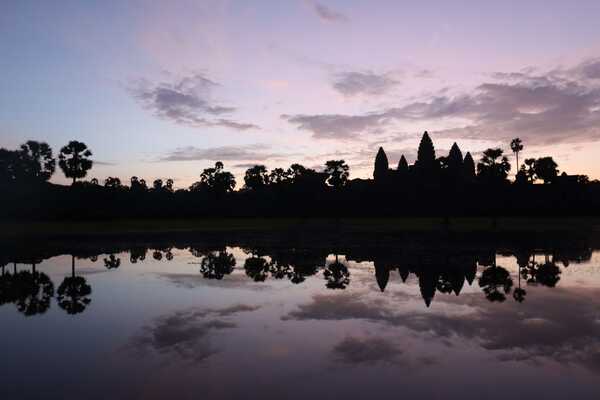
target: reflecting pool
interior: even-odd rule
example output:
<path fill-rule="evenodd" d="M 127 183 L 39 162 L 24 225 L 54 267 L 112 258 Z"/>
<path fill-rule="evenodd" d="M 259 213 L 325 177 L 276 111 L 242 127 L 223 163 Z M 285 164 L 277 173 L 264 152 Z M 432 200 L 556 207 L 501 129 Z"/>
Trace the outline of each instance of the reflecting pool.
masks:
<path fill-rule="evenodd" d="M 594 233 L 539 235 L 349 235 L 243 234 L 188 235 L 143 237 L 120 236 L 83 239 L 42 239 L 2 243 L 0 290 L 0 393 L 2 399 L 54 398 L 58 399 L 259 398 L 419 398 L 504 399 L 508 398 L 599 399 L 600 391 L 600 237 Z"/>

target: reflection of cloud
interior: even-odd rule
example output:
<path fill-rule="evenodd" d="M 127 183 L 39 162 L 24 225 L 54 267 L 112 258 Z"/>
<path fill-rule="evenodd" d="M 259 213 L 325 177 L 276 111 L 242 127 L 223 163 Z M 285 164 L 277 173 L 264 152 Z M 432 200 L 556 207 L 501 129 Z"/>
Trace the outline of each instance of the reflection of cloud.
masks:
<path fill-rule="evenodd" d="M 341 362 L 349 364 L 371 364 L 379 362 L 394 363 L 398 362 L 397 358 L 402 352 L 394 342 L 389 339 L 382 337 L 369 337 L 365 338 L 355 337 L 347 337 L 333 347 L 333 352 L 336 359 Z"/>
<path fill-rule="evenodd" d="M 245 275 L 235 273 L 230 275 L 228 275 L 221 280 L 204 278 L 200 273 L 194 274 L 188 274 L 162 273 L 158 275 L 179 287 L 188 289 L 192 289 L 200 287 L 206 287 L 231 288 L 229 289 L 241 288 L 249 290 L 259 291 L 268 290 L 272 288 L 268 283 L 261 284 L 248 279 Z"/>
<path fill-rule="evenodd" d="M 402 313 L 391 303 L 371 300 L 364 296 L 354 294 L 334 295 L 314 295 L 312 302 L 301 305 L 281 319 L 285 320 L 345 320 L 360 319 L 409 329 L 422 335 L 452 342 L 455 337 L 465 338 L 471 343 L 477 343 L 484 349 L 498 352 L 497 356 L 504 360 L 521 360 L 533 361 L 537 359 L 548 358 L 561 362 L 582 365 L 595 370 L 600 370 L 600 325 L 595 320 L 600 292 L 583 289 L 576 293 L 554 288 L 551 292 L 540 290 L 530 294 L 525 303 L 513 305 L 517 308 L 502 306 L 491 306 L 480 293 L 463 295 L 459 299 L 448 297 L 446 302 L 466 305 L 471 312 L 458 315 L 441 314 L 428 311 L 413 311 Z"/>
<path fill-rule="evenodd" d="M 193 310 L 176 312 L 156 319 L 152 325 L 144 327 L 140 333 L 132 338 L 129 343 L 129 349 L 142 356 L 152 351 L 163 355 L 172 355 L 196 362 L 201 361 L 218 352 L 212 345 L 209 338 L 213 332 L 235 328 L 237 324 L 218 318 L 226 318 L 242 312 L 249 312 L 257 310 L 259 306 L 235 305 L 230 307 L 219 309 Z"/>

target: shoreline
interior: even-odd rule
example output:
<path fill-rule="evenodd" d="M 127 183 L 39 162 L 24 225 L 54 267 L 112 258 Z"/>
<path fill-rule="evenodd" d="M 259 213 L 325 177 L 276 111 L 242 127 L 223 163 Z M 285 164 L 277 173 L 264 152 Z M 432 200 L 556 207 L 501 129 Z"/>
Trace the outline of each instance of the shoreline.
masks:
<path fill-rule="evenodd" d="M 600 231 L 600 217 L 499 217 L 495 219 L 488 217 L 459 217 L 446 219 L 439 217 L 418 217 L 356 218 L 349 217 L 336 219 L 332 218 L 209 218 L 185 220 L 179 219 L 145 219 L 102 221 L 52 221 L 26 222 L 10 221 L 0 222 L 0 238 L 10 238 L 46 236 L 56 237 L 77 235 L 98 236 L 121 234 L 173 234 L 186 233 L 235 232 L 258 233 L 301 230 L 305 232 L 382 233 L 387 234 L 406 232 L 455 232 L 459 233 L 524 232 L 572 231 L 577 230 Z"/>

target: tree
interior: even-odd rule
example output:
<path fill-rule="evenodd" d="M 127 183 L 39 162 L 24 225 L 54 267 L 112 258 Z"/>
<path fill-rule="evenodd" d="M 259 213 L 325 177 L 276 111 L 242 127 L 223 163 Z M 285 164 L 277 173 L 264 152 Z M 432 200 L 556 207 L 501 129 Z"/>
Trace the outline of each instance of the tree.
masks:
<path fill-rule="evenodd" d="M 166 180 L 165 185 L 165 190 L 170 193 L 172 193 L 174 190 L 174 180 L 170 178 Z"/>
<path fill-rule="evenodd" d="M 536 172 L 535 169 L 535 164 L 536 160 L 533 158 L 528 158 L 530 159 L 525 159 L 524 164 L 521 168 L 527 178 L 527 179 L 530 183 L 534 183 L 537 178 Z"/>
<path fill-rule="evenodd" d="M 107 177 L 105 180 L 104 184 L 105 188 L 115 189 L 119 189 L 123 187 L 122 186 L 120 179 L 116 177 Z"/>
<path fill-rule="evenodd" d="M 140 193 L 141 192 L 145 192 L 149 189 L 148 188 L 144 179 L 140 179 L 136 176 L 132 176 L 130 180 L 130 188 L 132 192 Z"/>
<path fill-rule="evenodd" d="M 52 150 L 48 144 L 44 142 L 39 142 L 30 140 L 21 146 L 19 152 L 22 159 L 22 165 L 26 168 L 25 174 L 28 180 L 35 182 L 43 182 L 48 181 L 55 171 L 56 163 Z"/>
<path fill-rule="evenodd" d="M 20 153 L 16 151 L 0 148 L 0 183 L 9 183 L 14 182 L 22 178 L 24 174 L 25 169 L 23 164 L 23 160 Z"/>
<path fill-rule="evenodd" d="M 292 174 L 292 173 L 291 169 L 285 170 L 282 168 L 274 168 L 270 173 L 268 179 L 270 183 L 271 184 L 278 185 L 286 183 L 290 181 Z"/>
<path fill-rule="evenodd" d="M 553 159 L 552 157 L 543 157 L 537 159 L 534 164 L 534 171 L 538 178 L 543 179 L 545 184 L 550 183 L 554 181 L 558 175 L 557 163 Z"/>
<path fill-rule="evenodd" d="M 215 163 L 215 167 L 204 169 L 200 177 L 200 181 L 195 183 L 190 187 L 190 191 L 199 191 L 204 190 L 215 193 L 221 194 L 231 192 L 235 188 L 236 182 L 234 176 L 229 172 L 224 171 L 224 166 L 222 162 L 219 161 Z"/>
<path fill-rule="evenodd" d="M 347 182 L 349 175 L 349 167 L 344 160 L 331 160 L 326 162 L 324 172 L 327 176 L 326 181 L 329 185 L 335 188 L 340 188 L 344 186 Z"/>
<path fill-rule="evenodd" d="M 524 148 L 522 144 L 522 142 L 520 138 L 515 138 L 511 141 L 510 145 L 511 149 L 515 155 L 516 157 L 516 168 L 517 172 L 520 168 L 519 163 L 519 154 L 523 149 Z"/>
<path fill-rule="evenodd" d="M 87 175 L 87 172 L 93 167 L 93 161 L 89 158 L 92 156 L 92 152 L 87 147 L 84 143 L 76 141 L 70 141 L 67 145 L 62 148 L 59 155 L 59 165 L 66 177 L 73 179 L 73 184 L 75 184 L 76 179 L 83 178 Z"/>
<path fill-rule="evenodd" d="M 498 148 L 493 149 L 488 149 L 484 151 L 481 161 L 477 164 L 478 175 L 483 182 L 497 184 L 505 181 L 511 168 L 507 158 L 503 154 L 503 150 Z"/>
<path fill-rule="evenodd" d="M 264 165 L 256 165 L 247 169 L 245 173 L 244 180 L 245 184 L 244 188 L 251 190 L 259 190 L 265 187 L 269 184 L 269 175 L 267 169 Z"/>
<path fill-rule="evenodd" d="M 162 190 L 163 187 L 163 183 L 162 179 L 155 179 L 153 182 L 153 190 L 158 192 Z"/>
<path fill-rule="evenodd" d="M 375 163 L 374 170 L 373 174 L 375 181 L 380 181 L 384 180 L 388 176 L 389 164 L 387 156 L 383 148 L 381 146 L 378 151 L 375 159 Z"/>

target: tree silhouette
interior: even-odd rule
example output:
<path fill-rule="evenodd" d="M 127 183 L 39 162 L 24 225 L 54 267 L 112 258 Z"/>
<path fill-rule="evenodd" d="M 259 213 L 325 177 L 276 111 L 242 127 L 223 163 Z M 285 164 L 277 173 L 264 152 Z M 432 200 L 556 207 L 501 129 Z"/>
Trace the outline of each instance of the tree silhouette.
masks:
<path fill-rule="evenodd" d="M 554 181 L 558 175 L 557 163 L 553 159 L 552 157 L 542 157 L 535 160 L 534 165 L 534 170 L 536 175 L 539 179 L 543 179 L 545 184 L 550 183 Z"/>
<path fill-rule="evenodd" d="M 25 174 L 28 180 L 35 182 L 43 182 L 48 181 L 55 171 L 56 163 L 52 150 L 48 144 L 44 142 L 31 141 L 28 141 L 20 147 L 20 155 L 23 160 L 23 165 L 26 169 Z"/>
<path fill-rule="evenodd" d="M 516 158 L 516 169 L 518 172 L 520 168 L 519 161 L 519 154 L 523 149 L 524 148 L 522 144 L 522 142 L 520 138 L 514 138 L 510 143 L 510 147 Z"/>
<path fill-rule="evenodd" d="M 119 178 L 115 177 L 107 177 L 105 180 L 104 184 L 105 188 L 112 189 L 120 189 L 123 187 Z"/>
<path fill-rule="evenodd" d="M 233 191 L 236 184 L 235 178 L 230 172 L 224 171 L 224 166 L 222 162 L 219 161 L 215 163 L 215 167 L 204 169 L 200 177 L 200 181 L 193 184 L 190 188 L 191 191 L 199 191 L 204 190 L 219 194 L 227 193 Z"/>
<path fill-rule="evenodd" d="M 87 284 L 85 278 L 75 275 L 75 257 L 72 255 L 72 272 L 71 276 L 65 277 L 57 291 L 57 300 L 59 307 L 67 312 L 68 314 L 73 315 L 84 312 L 87 307 L 91 302 L 90 296 L 92 292 L 91 286 Z"/>
<path fill-rule="evenodd" d="M 243 188 L 251 190 L 259 190 L 265 187 L 269 184 L 269 175 L 267 169 L 264 165 L 256 165 L 247 169 L 245 173 L 244 180 L 245 184 Z"/>
<path fill-rule="evenodd" d="M 511 168 L 507 158 L 503 154 L 503 150 L 498 148 L 494 149 L 488 149 L 484 151 L 481 161 L 478 163 L 477 168 L 480 179 L 484 182 L 497 184 L 505 181 Z"/>
<path fill-rule="evenodd" d="M 381 146 L 376 154 L 373 176 L 376 182 L 385 180 L 388 175 L 389 165 L 388 159 L 384 150 Z"/>
<path fill-rule="evenodd" d="M 326 181 L 327 183 L 335 188 L 341 188 L 347 183 L 349 175 L 349 167 L 344 160 L 331 160 L 326 162 L 324 172 L 327 176 Z"/>
<path fill-rule="evenodd" d="M 521 168 L 527 178 L 527 179 L 530 183 L 534 183 L 537 178 L 536 172 L 535 169 L 535 164 L 536 160 L 533 158 L 527 158 L 529 159 L 525 159 L 524 164 Z"/>
<path fill-rule="evenodd" d="M 84 178 L 92 167 L 93 163 L 91 159 L 92 153 L 84 143 L 76 141 L 70 141 L 67 145 L 62 148 L 59 155 L 59 165 L 65 175 L 65 177 L 73 179 L 73 184 L 80 178 Z"/>

